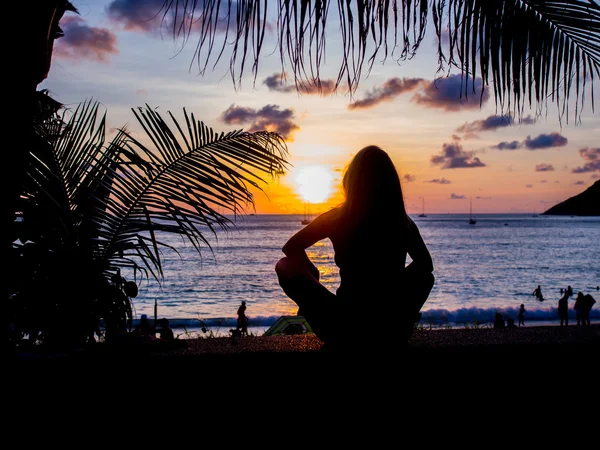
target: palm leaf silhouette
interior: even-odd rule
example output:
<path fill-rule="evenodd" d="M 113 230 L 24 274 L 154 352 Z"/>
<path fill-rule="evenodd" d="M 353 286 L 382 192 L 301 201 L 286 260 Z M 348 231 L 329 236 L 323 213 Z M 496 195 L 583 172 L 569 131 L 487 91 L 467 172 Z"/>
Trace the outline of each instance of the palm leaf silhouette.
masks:
<path fill-rule="evenodd" d="M 215 210 L 222 207 L 235 215 L 244 213 L 255 203 L 251 188 L 260 189 L 267 176 L 277 177 L 285 172 L 287 149 L 283 138 L 275 133 L 234 131 L 218 134 L 184 110 L 184 126 L 171 113 L 172 127 L 151 107 L 133 109 L 134 114 L 145 131 L 148 145 L 121 128 L 109 143 L 105 143 L 106 113 L 100 114 L 98 102 L 86 101 L 72 111 L 65 110 L 59 115 L 60 104 L 48 102 L 35 125 L 37 141 L 30 151 L 30 160 L 20 204 L 15 249 L 19 254 L 19 278 L 11 281 L 12 296 L 19 302 L 19 323 L 24 332 L 32 333 L 41 331 L 48 341 L 83 340 L 92 334 L 100 318 L 122 325 L 131 312 L 127 281 L 121 276 L 122 270 L 132 271 L 135 278 L 151 277 L 160 283 L 162 279 L 161 248 L 172 248 L 160 240 L 160 233 L 175 233 L 188 239 L 200 254 L 202 248 L 210 248 L 207 233 L 215 233 L 216 227 L 227 228 L 236 223 Z"/>
<path fill-rule="evenodd" d="M 439 43 L 437 53 L 440 72 L 456 67 L 465 75 L 461 94 L 467 96 L 473 93 L 475 77 L 482 77 L 485 86 L 491 84 L 497 106 L 508 112 L 512 109 L 518 116 L 526 104 L 535 107 L 540 114 L 549 100 L 557 104 L 560 118 L 569 116 L 569 99 L 575 95 L 574 116 L 579 121 L 586 94 L 586 84 L 600 74 L 600 4 L 594 0 L 545 1 L 541 0 L 405 0 L 401 1 L 349 0 L 328 1 L 284 0 L 277 1 L 251 0 L 243 2 L 208 0 L 202 2 L 164 1 L 160 13 L 172 29 L 174 36 L 187 40 L 192 32 L 200 34 L 195 54 L 201 74 L 211 65 L 215 65 L 230 46 L 230 73 L 236 85 L 240 83 L 248 60 L 252 60 L 252 70 L 256 79 L 268 21 L 268 5 L 276 5 L 278 47 L 282 64 L 288 60 L 297 86 L 307 83 L 318 83 L 327 48 L 326 32 L 332 8 L 342 41 L 336 88 L 343 84 L 352 95 L 364 74 L 370 71 L 375 61 L 385 61 L 389 56 L 402 61 L 416 55 L 424 38 L 427 24 L 432 20 Z M 594 94 L 592 89 L 591 97 L 593 110 Z"/>

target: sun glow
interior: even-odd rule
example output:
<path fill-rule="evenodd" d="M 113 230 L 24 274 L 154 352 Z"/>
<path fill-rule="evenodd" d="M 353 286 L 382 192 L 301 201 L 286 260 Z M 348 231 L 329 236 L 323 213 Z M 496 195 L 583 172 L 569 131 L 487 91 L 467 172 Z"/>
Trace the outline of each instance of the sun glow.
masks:
<path fill-rule="evenodd" d="M 325 202 L 333 193 L 333 187 L 334 175 L 332 171 L 324 166 L 307 166 L 299 168 L 293 178 L 296 185 L 296 190 L 305 202 L 316 204 Z"/>

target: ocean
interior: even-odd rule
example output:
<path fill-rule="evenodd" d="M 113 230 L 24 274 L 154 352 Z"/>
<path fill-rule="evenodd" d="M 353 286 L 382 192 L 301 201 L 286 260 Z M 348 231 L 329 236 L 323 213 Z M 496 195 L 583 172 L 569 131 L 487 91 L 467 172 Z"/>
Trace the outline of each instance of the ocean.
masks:
<path fill-rule="evenodd" d="M 420 327 L 432 328 L 483 327 L 492 325 L 496 311 L 517 322 L 517 312 L 522 303 L 525 308 L 525 325 L 558 325 L 557 305 L 561 290 L 571 286 L 575 295 L 569 299 L 570 325 L 575 325 L 574 299 L 579 291 L 591 294 L 597 301 L 590 316 L 593 323 L 600 319 L 600 217 L 553 216 L 518 214 L 478 214 L 476 224 L 468 224 L 468 214 L 431 214 L 426 217 L 413 217 L 433 258 L 435 284 L 422 312 Z M 297 314 L 297 306 L 283 293 L 273 267 L 283 255 L 281 249 L 287 239 L 302 227 L 303 215 L 247 215 L 236 218 L 234 228 L 213 235 L 209 230 L 205 235 L 213 248 L 204 247 L 200 256 L 193 247 L 179 236 L 168 235 L 159 237 L 178 251 L 163 251 L 164 281 L 160 284 L 153 279 L 140 282 L 138 296 L 133 299 L 134 325 L 142 314 L 154 319 L 155 305 L 158 319 L 166 316 L 178 337 L 229 336 L 236 323 L 236 313 L 241 301 L 246 301 L 250 335 L 261 335 L 282 316 Z M 322 283 L 333 292 L 337 289 L 339 278 L 330 241 L 324 240 L 310 248 L 307 253 L 320 271 Z M 368 317 L 357 312 L 355 327 L 358 332 L 369 332 L 388 325 L 386 310 Z M 532 293 L 539 284 L 545 300 L 539 301 Z"/>

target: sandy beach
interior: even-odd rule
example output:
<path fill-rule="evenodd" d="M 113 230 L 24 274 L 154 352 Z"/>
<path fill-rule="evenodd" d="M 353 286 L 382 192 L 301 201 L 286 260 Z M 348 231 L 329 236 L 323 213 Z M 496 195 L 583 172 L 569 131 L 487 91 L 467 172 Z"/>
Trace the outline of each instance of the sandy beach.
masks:
<path fill-rule="evenodd" d="M 340 355 L 321 350 L 322 343 L 313 335 L 228 337 L 190 339 L 186 349 L 163 351 L 141 351 L 130 349 L 110 349 L 99 344 L 95 350 L 76 352 L 68 355 L 14 354 L 9 359 L 10 400 L 19 404 L 26 400 L 37 402 L 42 398 L 62 398 L 65 392 L 83 398 L 118 398 L 118 393 L 125 395 L 166 395 L 182 411 L 190 405 L 219 405 L 221 411 L 238 401 L 241 394 L 250 408 L 265 404 L 284 409 L 324 407 L 334 402 L 348 403 L 361 402 L 375 406 L 382 402 L 396 401 L 400 404 L 427 407 L 455 404 L 472 405 L 489 411 L 494 402 L 507 403 L 498 407 L 505 408 L 521 397 L 531 411 L 545 408 L 531 405 L 588 404 L 588 397 L 576 398 L 577 384 L 595 377 L 597 356 L 600 352 L 600 323 L 588 327 L 534 326 L 500 330 L 485 328 L 416 330 L 407 348 L 395 353 L 372 352 Z M 557 385 L 565 386 L 568 396 L 557 396 Z"/>
<path fill-rule="evenodd" d="M 416 329 L 406 349 L 399 349 L 398 355 L 423 364 L 433 360 L 445 360 L 454 364 L 470 365 L 473 358 L 480 364 L 494 364 L 501 358 L 510 358 L 523 364 L 534 365 L 539 359 L 574 358 L 578 355 L 592 354 L 600 349 L 600 325 L 593 322 L 591 326 L 528 326 L 498 330 L 488 327 L 475 328 L 429 329 Z M 97 344 L 94 348 L 66 354 L 46 354 L 39 352 L 18 352 L 11 357 L 15 366 L 35 364 L 64 365 L 93 363 L 104 364 L 117 364 L 147 361 L 165 366 L 204 364 L 236 365 L 258 363 L 266 360 L 299 362 L 339 360 L 340 355 L 325 350 L 321 341 L 313 334 L 295 335 L 224 337 L 186 339 L 187 348 L 171 349 L 155 347 L 111 347 L 103 343 Z M 377 348 L 369 348 L 365 353 L 344 355 L 344 358 L 373 358 L 394 360 L 395 354 L 380 355 Z"/>

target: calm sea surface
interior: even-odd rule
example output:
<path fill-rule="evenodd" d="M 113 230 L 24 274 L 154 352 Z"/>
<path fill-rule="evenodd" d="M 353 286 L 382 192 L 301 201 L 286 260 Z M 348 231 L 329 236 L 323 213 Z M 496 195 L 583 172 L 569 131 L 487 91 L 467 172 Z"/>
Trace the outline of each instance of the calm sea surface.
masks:
<path fill-rule="evenodd" d="M 556 323 L 557 317 L 556 309 L 561 289 L 571 285 L 576 296 L 578 291 L 591 294 L 598 300 L 592 311 L 592 322 L 600 321 L 600 292 L 595 289 L 600 283 L 600 217 L 541 216 L 523 215 L 478 215 L 476 225 L 468 224 L 468 215 L 432 215 L 423 218 L 413 216 L 432 255 L 436 281 L 429 298 L 422 309 L 424 326 L 469 326 L 490 324 L 496 311 L 515 319 L 520 304 L 526 305 L 525 324 Z M 139 296 L 133 299 L 136 319 L 143 313 L 153 319 L 155 300 L 159 317 L 168 317 L 175 329 L 196 329 L 204 324 L 215 335 L 226 335 L 235 324 L 237 308 L 242 300 L 246 301 L 251 333 L 260 334 L 283 315 L 295 315 L 298 307 L 282 292 L 273 267 L 282 255 L 281 248 L 289 237 L 302 227 L 300 215 L 255 215 L 236 219 L 236 227 L 215 236 L 208 232 L 206 236 L 213 247 L 213 253 L 207 248 L 199 255 L 192 246 L 178 237 L 164 235 L 161 239 L 178 248 L 179 254 L 166 250 L 163 255 L 165 278 L 161 286 L 153 280 L 141 282 Z M 318 243 L 307 252 L 320 271 L 322 283 L 334 293 L 339 282 L 338 269 L 334 264 L 332 244 L 327 240 Z M 386 310 L 371 317 L 357 316 L 357 327 L 364 331 L 386 325 Z M 540 302 L 531 293 L 540 284 L 545 300 Z M 574 296 L 569 305 L 574 318 Z"/>

